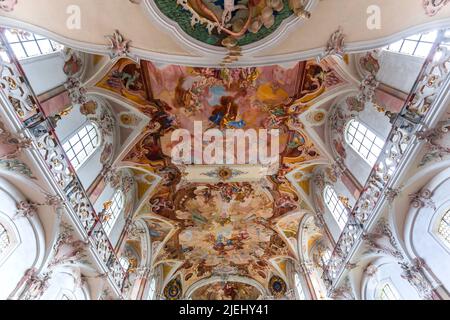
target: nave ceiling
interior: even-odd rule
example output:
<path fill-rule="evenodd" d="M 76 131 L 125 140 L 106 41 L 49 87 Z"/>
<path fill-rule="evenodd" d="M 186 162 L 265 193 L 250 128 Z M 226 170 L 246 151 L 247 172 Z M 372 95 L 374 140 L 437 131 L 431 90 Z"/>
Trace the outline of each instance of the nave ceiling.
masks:
<path fill-rule="evenodd" d="M 257 291 L 259 296 L 286 294 L 288 277 L 287 264 L 299 260 L 297 242 L 300 221 L 308 211 L 312 202 L 309 177 L 317 166 L 329 163 L 329 151 L 324 143 L 325 137 L 311 139 L 307 130 L 313 126 L 324 127 L 329 109 L 334 97 L 344 90 L 355 89 L 355 82 L 347 65 L 330 56 L 320 62 L 313 60 L 294 63 L 289 65 L 246 68 L 202 68 L 160 64 L 147 61 L 136 62 L 125 58 L 118 58 L 98 68 L 98 72 L 86 82 L 88 94 L 112 98 L 128 105 L 147 118 L 148 124 L 130 144 L 125 144 L 113 166 L 116 170 L 131 169 L 137 182 L 139 198 L 134 220 L 144 220 L 152 240 L 152 267 L 162 270 L 166 298 L 178 298 L 192 287 L 212 278 L 239 277 L 221 289 L 225 298 L 253 297 Z M 202 122 L 203 130 L 210 129 L 280 129 L 280 168 L 268 169 L 258 164 L 212 165 L 179 165 L 171 160 L 172 147 L 171 134 L 177 129 L 186 129 L 194 136 L 193 121 Z M 191 294 L 197 298 L 210 296 L 218 281 Z M 87 101 L 79 110 L 87 116 L 96 112 L 96 104 Z M 133 127 L 133 117 L 119 117 L 119 124 Z M 143 249 L 134 239 L 127 242 L 132 251 L 139 252 Z M 252 152 L 247 145 L 247 154 Z"/>
<path fill-rule="evenodd" d="M 366 21 L 357 21 L 349 16 L 367 6 L 368 1 L 347 0 L 345 8 L 338 0 L 305 1 L 305 6 L 312 12 L 310 21 L 287 1 L 272 11 L 260 25 L 238 10 L 254 12 L 257 21 L 263 18 L 266 1 L 249 0 L 243 8 L 231 11 L 229 17 L 222 16 L 227 1 L 217 1 L 204 7 L 205 1 L 181 1 L 182 5 L 174 8 L 169 1 L 161 0 L 150 6 L 147 0 L 137 1 L 98 0 L 94 2 L 78 1 L 83 10 L 85 27 L 77 31 L 62 27 L 64 15 L 55 14 L 68 4 L 62 0 L 49 7 L 45 0 L 33 1 L 36 11 L 45 8 L 56 18 L 49 23 L 41 21 L 45 14 L 28 16 L 30 2 L 19 0 L 16 9 L 1 16 L 0 21 L 13 26 L 29 26 L 76 48 L 96 54 L 112 53 L 105 44 L 105 35 L 119 28 L 124 52 L 110 60 L 97 56 L 83 86 L 89 95 L 112 101 L 113 112 L 119 124 L 120 151 L 110 145 L 102 152 L 102 159 L 113 159 L 112 168 L 115 172 L 123 171 L 135 178 L 138 204 L 126 210 L 133 212 L 133 219 L 143 222 L 151 238 L 151 268 L 160 270 L 164 298 L 177 299 L 187 296 L 194 299 L 255 299 L 265 296 L 282 297 L 288 292 L 289 266 L 300 261 L 299 252 L 307 252 L 321 234 L 313 220 L 304 230 L 310 229 L 310 243 L 298 243 L 302 219 L 313 211 L 317 196 L 311 186 L 316 170 L 325 168 L 326 179 L 337 181 L 334 163 L 336 152 L 345 159 L 343 141 L 329 139 L 334 133 L 329 130 L 343 131 L 342 125 L 349 116 L 333 109 L 337 97 L 352 111 L 360 111 L 360 102 L 351 98 L 341 99 L 347 94 L 358 95 L 360 80 L 352 65 L 355 59 L 365 73 L 377 72 L 380 67 L 370 52 L 364 56 L 328 56 L 323 59 L 305 59 L 319 55 L 338 25 L 343 28 L 348 45 L 371 40 L 370 46 L 378 47 L 391 36 L 413 25 L 426 25 L 430 16 L 424 13 L 421 0 L 411 5 L 411 1 L 377 1 L 391 10 L 384 17 L 383 31 L 364 32 Z M 171 134 L 178 129 L 184 129 L 194 136 L 194 121 L 202 122 L 203 129 L 276 129 L 280 130 L 280 167 L 272 168 L 252 164 L 232 165 L 181 165 L 173 161 Z M 98 102 L 81 102 L 80 112 L 85 116 L 94 117 L 98 114 Z M 72 59 L 67 59 L 65 69 L 69 76 L 79 72 L 78 60 L 75 52 Z M 130 238 L 126 243 L 127 250 L 139 256 L 144 249 L 139 241 Z M 407 9 L 412 19 L 403 21 L 389 18 L 398 8 Z M 115 26 L 103 22 L 92 16 L 100 8 Z M 162 20 L 177 30 L 175 37 L 167 37 Z M 186 26 L 192 17 L 201 19 L 194 32 Z M 444 18 L 450 15 L 450 7 L 444 7 L 438 14 Z M 120 19 L 121 15 L 134 16 L 133 22 Z M 233 28 L 244 32 L 230 39 Z M 263 41 L 269 41 L 267 48 L 258 47 Z M 289 24 L 299 27 L 293 32 L 288 30 Z M 138 260 L 130 262 L 133 269 L 138 267 Z M 237 68 L 240 64 L 248 65 L 250 60 L 254 66 Z M 226 27 L 215 20 L 226 19 Z M 342 45 L 343 38 L 335 40 L 334 44 Z M 246 156 L 255 151 L 247 147 Z M 345 9 L 346 15 L 336 14 Z"/>

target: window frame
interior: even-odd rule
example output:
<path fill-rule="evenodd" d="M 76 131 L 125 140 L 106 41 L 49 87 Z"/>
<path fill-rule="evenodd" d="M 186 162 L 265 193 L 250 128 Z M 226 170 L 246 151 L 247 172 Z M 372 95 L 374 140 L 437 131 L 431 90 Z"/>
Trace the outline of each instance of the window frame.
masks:
<path fill-rule="evenodd" d="M 427 58 L 430 52 L 438 34 L 437 29 L 432 31 L 426 32 L 409 36 L 410 37 L 403 38 L 386 46 L 384 49 L 389 52 L 399 54 L 425 59 Z M 417 49 L 422 45 L 426 45 L 430 47 L 430 48 L 425 56 L 417 54 Z M 412 53 L 407 52 L 402 50 L 406 44 L 410 42 L 416 44 Z M 433 41 L 423 40 L 423 38 L 432 33 L 437 34 Z M 391 46 L 401 42 L 399 49 L 393 50 Z"/>
<path fill-rule="evenodd" d="M 294 278 L 295 285 L 297 293 L 299 300 L 306 300 L 306 295 L 302 284 L 300 275 L 297 273 L 295 273 Z"/>
<path fill-rule="evenodd" d="M 7 227 L 0 221 L 0 260 L 2 260 L 3 253 L 8 251 L 12 244 L 10 233 Z"/>
<path fill-rule="evenodd" d="M 130 260 L 126 257 L 125 256 L 121 256 L 119 259 L 119 261 L 124 270 L 127 271 L 130 269 L 131 263 L 130 265 Z"/>
<path fill-rule="evenodd" d="M 0 223 L 6 231 L 8 235 L 9 239 L 9 245 L 4 252 L 0 254 L 0 267 L 7 261 L 16 250 L 19 246 L 21 244 L 21 240 L 16 226 L 9 216 L 4 213 L 0 211 Z"/>
<path fill-rule="evenodd" d="M 101 132 L 98 125 L 95 122 L 88 120 L 68 137 L 63 141 L 62 145 L 67 158 L 72 165 L 76 172 L 83 168 L 88 161 L 95 155 L 102 144 L 102 139 Z M 80 132 L 84 129 L 90 126 L 94 128 L 97 140 L 97 143 L 89 154 L 88 154 L 84 145 L 83 140 L 88 134 L 90 139 L 92 137 L 90 135 L 91 129 L 87 130 L 87 134 L 80 137 Z M 88 155 L 80 162 L 78 159 L 78 154 L 83 151 Z M 78 153 L 75 153 L 74 147 L 79 143 L 81 143 L 83 147 Z M 71 140 L 76 137 L 79 139 L 72 145 Z M 73 151 L 74 157 L 69 156 L 69 151 Z M 79 163 L 76 165 L 72 162 L 75 158 Z M 66 148 L 67 143 L 71 144 L 69 148 Z M 92 143 L 93 139 L 88 142 Z"/>
<path fill-rule="evenodd" d="M 110 208 L 107 209 L 104 213 L 103 217 L 107 216 L 109 212 L 113 212 L 111 216 L 108 220 L 104 221 L 103 219 L 102 224 L 102 226 L 106 234 L 109 236 L 115 225 L 120 215 L 123 211 L 125 207 L 125 203 L 126 199 L 124 193 L 120 190 L 116 190 L 113 195 L 110 201 L 112 201 Z M 121 201 L 116 201 L 120 196 Z M 120 211 L 115 209 L 120 208 Z M 117 204 L 120 203 L 120 206 Z"/>
<path fill-rule="evenodd" d="M 381 284 L 377 293 L 377 299 L 379 300 L 388 301 L 392 301 L 401 300 L 401 297 L 392 282 L 388 281 L 386 281 Z M 392 300 L 389 296 L 390 294 L 393 298 Z M 387 293 L 386 288 L 389 288 L 388 292 Z M 387 296 L 387 299 L 383 298 Z"/>
<path fill-rule="evenodd" d="M 63 50 L 64 46 L 56 41 L 36 33 L 30 31 L 17 28 L 10 28 L 5 30 L 5 36 L 6 39 L 14 54 L 21 63 L 28 63 L 32 61 L 37 60 L 50 55 L 58 54 Z M 30 48 L 26 49 L 26 45 L 31 43 L 35 47 L 33 48 L 38 50 L 40 54 L 32 55 L 28 52 Z M 47 52 L 42 45 L 44 41 L 51 49 L 51 51 Z M 21 55 L 19 51 L 15 49 L 18 45 L 25 56 Z M 26 38 L 21 36 L 21 34 L 29 34 L 31 39 Z M 17 38 L 13 40 L 6 32 L 10 33 L 12 35 Z M 16 33 L 12 32 L 14 31 L 19 31 Z"/>
<path fill-rule="evenodd" d="M 373 167 L 382 153 L 385 146 L 386 142 L 381 138 L 367 126 L 359 120 L 355 119 L 352 119 L 346 124 L 344 133 L 345 139 L 346 144 L 352 148 L 358 155 L 361 158 L 370 166 Z M 367 152 L 367 155 L 363 155 L 365 154 L 360 150 L 364 148 Z M 358 135 L 362 136 L 361 141 L 358 136 Z M 351 133 L 352 127 L 355 132 Z M 380 150 L 377 152 L 373 150 L 379 149 Z M 369 138 L 371 134 L 373 137 Z"/>
<path fill-rule="evenodd" d="M 435 232 L 434 232 L 437 237 L 444 247 L 445 248 L 446 248 L 448 252 L 450 249 L 450 208 L 446 209 L 448 210 L 443 210 L 443 213 L 440 214 L 436 222 Z M 440 230 L 443 223 L 447 225 L 448 231 L 447 229 L 448 235 L 446 236 L 443 235 Z"/>
<path fill-rule="evenodd" d="M 337 193 L 334 188 L 330 185 L 326 185 L 323 192 L 323 200 L 327 208 L 330 212 L 341 230 L 343 230 L 348 221 L 349 212 L 342 202 L 339 198 Z M 338 206 L 343 208 L 340 212 L 335 211 L 338 207 Z M 331 201 L 335 199 L 332 210 L 331 206 Z M 329 201 L 327 199 L 329 194 Z"/>
<path fill-rule="evenodd" d="M 332 253 L 331 249 L 327 248 L 324 248 L 324 250 L 321 250 L 319 251 L 320 257 L 323 267 L 326 267 L 329 262 L 331 259 Z"/>
<path fill-rule="evenodd" d="M 153 277 L 149 282 L 149 288 L 147 294 L 147 300 L 155 300 L 156 290 L 156 279 Z"/>

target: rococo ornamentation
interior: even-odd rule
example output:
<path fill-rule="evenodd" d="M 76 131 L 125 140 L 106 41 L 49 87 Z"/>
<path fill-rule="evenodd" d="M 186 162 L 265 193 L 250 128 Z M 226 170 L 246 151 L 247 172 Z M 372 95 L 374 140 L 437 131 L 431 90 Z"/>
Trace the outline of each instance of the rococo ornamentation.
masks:
<path fill-rule="evenodd" d="M 229 48 L 249 45 L 267 37 L 277 31 L 285 21 L 297 18 L 308 19 L 312 14 L 306 9 L 311 5 L 312 0 L 257 0 L 241 1 L 231 0 L 217 1 L 195 0 L 157 0 L 152 3 L 147 0 L 146 5 L 152 8 L 152 11 L 163 15 L 174 23 L 186 34 L 198 41 L 209 45 Z"/>
<path fill-rule="evenodd" d="M 10 12 L 13 11 L 15 6 L 17 5 L 18 1 L 19 0 L 0 0 L 0 10 L 2 10 L 6 12 Z"/>
<path fill-rule="evenodd" d="M 449 3 L 450 3 L 450 0 L 423 0 L 423 4 L 426 14 L 431 17 L 432 16 L 436 15 L 443 7 Z"/>

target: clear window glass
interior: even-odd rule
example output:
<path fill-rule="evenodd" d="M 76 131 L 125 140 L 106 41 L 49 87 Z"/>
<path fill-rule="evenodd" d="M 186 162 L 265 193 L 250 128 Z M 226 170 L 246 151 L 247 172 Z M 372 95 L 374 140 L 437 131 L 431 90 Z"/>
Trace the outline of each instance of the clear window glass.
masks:
<path fill-rule="evenodd" d="M 295 274 L 295 284 L 300 301 L 301 300 L 306 300 L 306 298 L 301 282 L 300 278 L 298 274 Z"/>
<path fill-rule="evenodd" d="M 128 271 L 129 267 L 130 267 L 130 263 L 128 258 L 124 257 L 120 257 L 119 261 L 122 266 L 124 270 Z"/>
<path fill-rule="evenodd" d="M 11 244 L 11 240 L 9 236 L 8 231 L 1 223 L 0 225 L 0 259 L 1 259 L 3 254 L 7 251 Z"/>
<path fill-rule="evenodd" d="M 352 120 L 347 124 L 346 135 L 346 142 L 371 166 L 375 165 L 376 162 L 381 153 L 384 146 L 385 142 L 363 124 L 356 120 Z"/>
<path fill-rule="evenodd" d="M 51 40 L 36 34 L 31 33 L 26 31 L 15 29 L 6 29 L 5 34 L 6 38 L 10 45 L 14 53 L 19 60 L 48 54 L 59 51 L 63 48 L 63 46 Z"/>
<path fill-rule="evenodd" d="M 438 231 L 439 236 L 444 240 L 447 246 L 450 246 L 450 209 L 449 209 L 442 218 L 439 224 Z"/>
<path fill-rule="evenodd" d="M 399 53 L 425 58 L 428 56 L 432 48 L 433 44 L 437 37 L 438 31 L 434 31 L 428 33 L 420 34 L 409 37 L 396 42 L 386 47 L 386 50 Z"/>
<path fill-rule="evenodd" d="M 99 146 L 100 141 L 97 127 L 92 123 L 88 122 L 77 132 L 66 141 L 63 145 L 64 150 L 69 160 L 77 171 L 86 161 L 96 150 Z"/>
<path fill-rule="evenodd" d="M 154 300 L 155 296 L 156 288 L 156 282 L 154 278 L 153 278 L 150 283 L 148 295 L 148 300 Z"/>
<path fill-rule="evenodd" d="M 386 283 L 382 288 L 380 294 L 380 299 L 383 300 L 398 300 L 398 297 L 395 291 L 389 283 Z"/>
<path fill-rule="evenodd" d="M 321 252 L 321 257 L 322 265 L 325 266 L 327 265 L 331 258 L 331 250 L 329 249 L 325 249 L 325 250 Z"/>
<path fill-rule="evenodd" d="M 124 196 L 122 192 L 120 191 L 116 191 L 111 201 L 111 205 L 110 206 L 106 211 L 104 215 L 103 222 L 103 228 L 108 235 L 111 231 L 119 216 L 123 210 L 124 206 Z"/>
<path fill-rule="evenodd" d="M 324 192 L 324 200 L 326 205 L 330 211 L 337 222 L 342 231 L 345 226 L 348 219 L 348 213 L 347 209 L 339 198 L 337 194 L 334 189 L 330 186 L 326 186 Z"/>

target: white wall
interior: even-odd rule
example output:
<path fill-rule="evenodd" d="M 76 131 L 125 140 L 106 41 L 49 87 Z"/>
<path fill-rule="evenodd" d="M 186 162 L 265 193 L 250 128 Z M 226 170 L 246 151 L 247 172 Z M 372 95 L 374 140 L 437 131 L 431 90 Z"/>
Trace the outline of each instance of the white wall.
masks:
<path fill-rule="evenodd" d="M 36 95 L 42 94 L 57 87 L 62 85 L 66 82 L 67 78 L 63 71 L 64 64 L 64 60 L 60 52 L 49 54 L 33 58 L 25 59 L 20 61 L 24 71 Z"/>
<path fill-rule="evenodd" d="M 375 264 L 378 270 L 374 276 L 370 277 L 366 276 L 365 280 L 366 282 L 363 288 L 363 294 L 362 296 L 364 300 L 378 300 L 380 291 L 385 283 L 389 283 L 399 295 L 399 300 L 421 300 L 421 299 L 414 287 L 409 284 L 409 282 L 401 277 L 403 271 L 398 263 L 398 262 L 387 259 L 383 259 L 384 261 Z"/>
<path fill-rule="evenodd" d="M 450 292 L 450 277 L 449 273 L 450 267 L 450 244 L 446 243 L 437 233 L 438 227 L 443 215 L 450 209 L 450 197 L 449 193 L 450 187 L 450 169 L 447 169 L 435 178 L 427 188 L 432 192 L 432 200 L 436 208 L 428 207 L 422 208 L 418 210 L 413 208 L 408 214 L 405 230 L 405 239 L 410 254 L 414 257 L 419 257 L 423 259 L 433 274 L 442 284 L 447 291 Z"/>
<path fill-rule="evenodd" d="M 0 203 L 2 204 L 0 210 L 0 222 L 5 223 L 5 226 L 13 232 L 12 238 L 14 242 L 13 251 L 0 262 L 0 300 L 5 300 L 11 294 L 27 271 L 34 267 L 38 267 L 42 260 L 44 253 L 44 232 L 37 217 L 29 218 L 19 217 L 15 218 L 17 203 L 26 199 L 10 183 L 2 178 L 0 178 Z"/>
<path fill-rule="evenodd" d="M 381 68 L 377 76 L 377 80 L 389 86 L 399 90 L 405 93 L 409 93 L 416 80 L 424 62 L 423 58 L 383 50 L 380 54 L 379 61 Z"/>
<path fill-rule="evenodd" d="M 86 287 L 77 283 L 81 280 L 77 279 L 79 276 L 78 272 L 72 268 L 64 268 L 52 274 L 51 278 L 48 283 L 48 287 L 40 299 L 43 300 L 62 300 L 66 296 L 70 300 L 89 300 L 89 293 Z"/>

